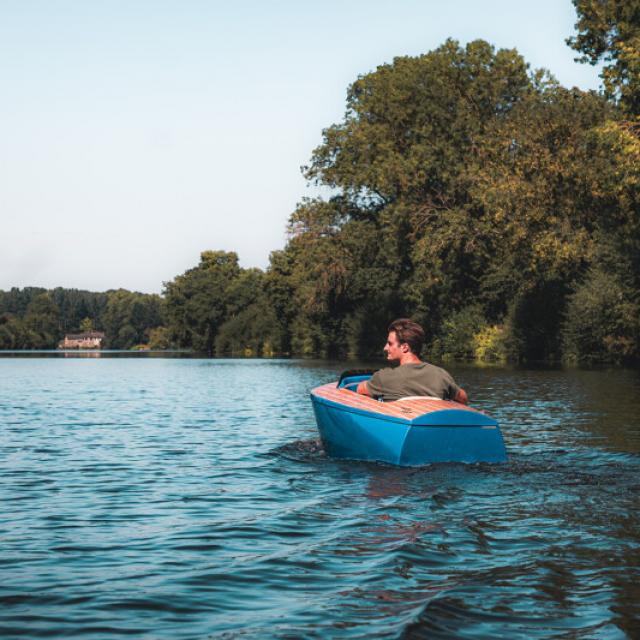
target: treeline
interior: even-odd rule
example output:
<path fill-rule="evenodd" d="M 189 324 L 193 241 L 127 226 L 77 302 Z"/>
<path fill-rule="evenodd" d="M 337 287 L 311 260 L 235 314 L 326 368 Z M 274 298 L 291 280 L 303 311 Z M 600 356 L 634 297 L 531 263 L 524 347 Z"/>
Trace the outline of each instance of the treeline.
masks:
<path fill-rule="evenodd" d="M 344 120 L 327 128 L 304 173 L 308 180 L 331 190 L 332 197 L 303 200 L 290 217 L 286 248 L 272 253 L 267 271 L 239 268 L 237 254 L 205 250 L 198 264 L 165 285 L 163 299 L 156 301 L 164 319 L 163 337 L 173 345 L 211 354 L 264 354 L 283 353 L 345 357 L 379 355 L 389 319 L 407 315 L 422 323 L 428 333 L 430 356 L 525 361 L 542 360 L 636 362 L 640 355 L 640 7 L 638 2 L 574 0 L 578 13 L 577 36 L 568 42 L 589 62 L 605 59 L 603 94 L 564 88 L 546 72 L 531 70 L 517 50 L 496 50 L 481 39 L 463 47 L 451 39 L 425 56 L 400 57 L 357 79 L 349 88 Z"/>
<path fill-rule="evenodd" d="M 160 296 L 132 292 L 122 289 L 100 293 L 71 289 L 58 288 L 47 290 L 43 288 L 29 287 L 22 289 L 14 288 L 9 291 L 0 291 L 0 349 L 54 349 L 65 334 L 93 330 L 103 331 L 106 337 L 105 348 L 128 349 L 142 344 L 157 348 L 168 348 L 164 316 L 164 301 Z"/>
<path fill-rule="evenodd" d="M 411 316 L 428 328 L 431 355 L 464 358 L 527 360 L 624 360 L 638 358 L 639 316 L 638 144 L 633 122 L 610 100 L 590 92 L 564 88 L 544 72 L 531 72 L 516 50 L 496 50 L 480 40 L 463 47 L 450 40 L 434 52 L 415 58 L 400 58 L 359 79 L 350 87 L 345 121 L 324 130 L 324 143 L 315 150 L 305 176 L 338 191 L 332 199 L 304 202 L 290 220 L 291 239 L 284 253 L 292 263 L 297 315 L 292 337 L 296 346 L 311 345 L 312 350 L 359 353 L 377 349 L 389 317 Z"/>

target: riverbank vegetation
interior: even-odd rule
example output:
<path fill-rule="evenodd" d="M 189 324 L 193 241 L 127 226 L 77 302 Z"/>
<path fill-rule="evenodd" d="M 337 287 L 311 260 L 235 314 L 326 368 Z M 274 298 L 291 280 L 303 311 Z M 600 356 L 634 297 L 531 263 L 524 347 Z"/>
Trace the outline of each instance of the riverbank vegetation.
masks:
<path fill-rule="evenodd" d="M 161 296 L 131 292 L 123 289 L 100 293 L 71 289 L 57 288 L 50 290 L 34 287 L 29 287 L 22 289 L 14 288 L 9 291 L 0 291 L 0 349 L 54 349 L 63 335 L 97 329 L 106 333 L 105 348 L 128 349 L 141 343 L 165 349 L 170 344 L 163 337 L 167 329 L 163 328 L 165 302 Z"/>
<path fill-rule="evenodd" d="M 640 357 L 640 2 L 574 0 L 579 17 L 576 36 L 567 42 L 588 62 L 604 61 L 602 94 L 563 87 L 547 71 L 531 70 L 517 50 L 499 50 L 480 39 L 463 46 L 452 39 L 421 57 L 399 57 L 356 79 L 349 89 L 344 120 L 326 128 L 303 173 L 310 182 L 327 188 L 331 197 L 303 200 L 289 218 L 287 246 L 272 253 L 267 270 L 242 269 L 234 252 L 203 251 L 198 264 L 165 284 L 162 297 L 119 290 L 99 294 L 69 290 L 14 290 L 0 294 L 0 349 L 55 345 L 62 332 L 77 328 L 86 317 L 106 333 L 111 347 L 129 348 L 135 344 L 172 345 L 210 354 L 364 356 L 379 355 L 389 320 L 402 316 L 413 317 L 427 329 L 429 357 L 519 361 L 634 362 Z"/>

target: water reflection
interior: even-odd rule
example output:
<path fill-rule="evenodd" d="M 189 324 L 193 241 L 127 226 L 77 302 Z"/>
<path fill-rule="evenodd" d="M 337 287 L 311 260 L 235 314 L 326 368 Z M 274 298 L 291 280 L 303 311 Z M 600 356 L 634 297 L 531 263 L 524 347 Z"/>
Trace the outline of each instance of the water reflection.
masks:
<path fill-rule="evenodd" d="M 65 358 L 98 358 L 103 354 L 99 351 L 66 351 L 61 351 L 61 352 Z"/>

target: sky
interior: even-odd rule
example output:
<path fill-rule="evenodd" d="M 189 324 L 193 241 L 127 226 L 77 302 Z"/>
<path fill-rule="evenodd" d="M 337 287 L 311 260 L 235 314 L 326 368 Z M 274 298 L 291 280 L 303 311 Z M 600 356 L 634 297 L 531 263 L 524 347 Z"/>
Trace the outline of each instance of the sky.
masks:
<path fill-rule="evenodd" d="M 234 0 L 113 0 L 106 2 L 79 0 L 0 0 L 0 289 L 29 286 L 81 288 L 99 292 L 118 287 L 150 293 L 161 293 L 163 283 L 197 264 L 202 250 L 237 251 L 241 266 L 266 268 L 271 251 L 285 247 L 287 220 L 301 198 L 318 194 L 299 171 L 322 140 L 322 129 L 343 120 L 347 87 L 351 82 L 397 56 L 426 54 L 452 36 L 463 44 L 481 37 L 499 48 L 517 48 L 532 68 L 546 68 L 565 86 L 596 90 L 600 85 L 597 68 L 573 62 L 577 54 L 565 44 L 577 19 L 570 0 L 346 0 Z"/>

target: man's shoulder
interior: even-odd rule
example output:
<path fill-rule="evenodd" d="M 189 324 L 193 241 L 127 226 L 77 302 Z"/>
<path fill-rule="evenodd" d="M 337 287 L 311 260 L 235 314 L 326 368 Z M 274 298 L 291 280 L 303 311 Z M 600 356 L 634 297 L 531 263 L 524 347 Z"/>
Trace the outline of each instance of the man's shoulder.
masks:
<path fill-rule="evenodd" d="M 371 379 L 375 378 L 379 380 L 387 378 L 394 375 L 394 373 L 399 367 L 386 367 L 377 370 L 372 374 Z"/>
<path fill-rule="evenodd" d="M 411 363 L 400 365 L 393 367 L 386 367 L 377 371 L 374 375 L 378 381 L 385 381 L 389 382 L 398 380 L 402 380 L 423 375 L 424 371 L 429 371 L 432 366 L 422 362 L 420 363 Z"/>
<path fill-rule="evenodd" d="M 443 368 L 433 364 L 425 361 L 419 364 L 421 365 L 414 365 L 419 368 L 424 371 L 435 372 L 448 375 L 448 372 Z"/>
<path fill-rule="evenodd" d="M 451 378 L 450 374 L 444 369 L 428 362 L 423 361 L 419 363 L 410 363 L 393 367 L 387 367 L 379 369 L 372 375 L 371 380 L 375 383 L 385 383 L 424 376 L 435 376 L 441 378 Z"/>
<path fill-rule="evenodd" d="M 401 365 L 396 367 L 388 367 L 382 368 L 373 373 L 369 381 L 369 387 L 380 392 L 383 389 L 388 389 L 402 383 L 402 382 L 406 377 L 401 370 Z"/>
<path fill-rule="evenodd" d="M 423 363 L 417 364 L 410 364 L 400 365 L 392 367 L 385 367 L 378 370 L 373 374 L 382 377 L 397 376 L 412 372 L 420 368 Z"/>

